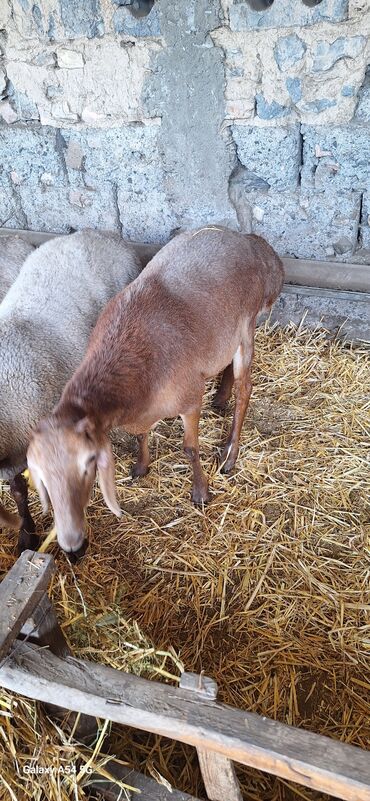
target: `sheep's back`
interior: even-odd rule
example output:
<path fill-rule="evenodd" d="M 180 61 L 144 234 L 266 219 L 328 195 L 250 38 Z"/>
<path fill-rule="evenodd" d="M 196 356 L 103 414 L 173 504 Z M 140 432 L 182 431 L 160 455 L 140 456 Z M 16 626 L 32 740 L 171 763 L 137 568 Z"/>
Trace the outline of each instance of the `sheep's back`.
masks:
<path fill-rule="evenodd" d="M 34 246 L 24 240 L 20 236 L 13 234 L 0 236 L 0 303 L 17 277 L 24 262 L 30 253 L 34 250 Z"/>

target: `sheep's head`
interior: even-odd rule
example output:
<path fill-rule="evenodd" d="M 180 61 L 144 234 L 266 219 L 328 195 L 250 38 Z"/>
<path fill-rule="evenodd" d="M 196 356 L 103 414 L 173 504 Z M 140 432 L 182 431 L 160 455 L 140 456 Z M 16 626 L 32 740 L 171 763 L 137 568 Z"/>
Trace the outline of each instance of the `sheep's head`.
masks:
<path fill-rule="evenodd" d="M 50 499 L 54 512 L 58 543 L 65 552 L 78 553 L 84 547 L 85 539 L 84 510 L 90 498 L 96 474 L 107 506 L 116 516 L 122 516 L 115 494 L 114 460 L 111 446 L 108 436 L 97 428 L 94 422 L 88 416 L 73 423 L 66 422 L 53 415 L 39 424 L 32 437 L 27 454 L 28 465 L 32 478 L 40 496 L 44 512 L 48 509 Z"/>

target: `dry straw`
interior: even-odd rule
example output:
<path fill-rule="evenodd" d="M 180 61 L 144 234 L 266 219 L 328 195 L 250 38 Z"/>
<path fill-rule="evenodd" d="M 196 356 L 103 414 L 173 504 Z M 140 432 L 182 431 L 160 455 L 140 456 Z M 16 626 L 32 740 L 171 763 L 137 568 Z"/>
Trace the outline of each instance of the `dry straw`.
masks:
<path fill-rule="evenodd" d="M 50 592 L 65 634 L 76 655 L 158 680 L 176 682 L 182 669 L 206 672 L 218 681 L 222 701 L 363 747 L 369 746 L 370 568 L 368 535 L 370 385 L 368 352 L 364 346 L 351 347 L 329 339 L 324 331 L 264 329 L 257 332 L 253 395 L 242 437 L 240 456 L 232 476 L 224 477 L 219 471 L 216 455 L 230 424 L 231 413 L 219 418 L 210 408 L 212 387 L 207 397 L 201 424 L 201 451 L 212 489 L 212 503 L 202 511 L 190 503 L 190 471 L 181 449 L 181 428 L 178 421 L 161 422 L 151 436 L 152 465 L 149 476 L 134 483 L 130 477 L 134 443 L 124 435 L 115 436 L 118 493 L 124 514 L 120 523 L 107 510 L 97 489 L 88 511 L 89 551 L 81 563 L 73 568 L 54 542 L 48 545 L 59 567 Z M 75 741 L 65 724 L 52 722 L 38 704 L 0 693 L 0 797 L 57 801 L 82 799 L 88 776 L 83 767 L 87 762 L 104 773 L 107 753 L 195 794 L 204 795 L 194 750 L 173 742 L 100 722 L 99 736 L 90 749 Z M 248 799 L 271 801 L 324 798 L 318 794 L 245 768 L 239 774 Z M 28 777 L 23 768 L 34 760 L 46 766 L 76 765 L 76 774 L 57 773 Z M 0 549 L 0 571 L 5 573 L 14 562 L 15 537 L 3 534 Z M 41 519 L 38 499 L 32 495 L 32 511 L 47 531 Z M 3 501 L 10 503 L 3 488 Z"/>

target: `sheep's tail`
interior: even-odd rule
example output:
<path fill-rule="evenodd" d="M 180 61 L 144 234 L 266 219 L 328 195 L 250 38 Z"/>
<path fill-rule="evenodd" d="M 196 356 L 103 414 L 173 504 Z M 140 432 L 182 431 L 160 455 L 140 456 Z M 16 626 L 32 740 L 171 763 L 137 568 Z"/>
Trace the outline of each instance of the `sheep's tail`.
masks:
<path fill-rule="evenodd" d="M 21 526 L 21 521 L 18 515 L 10 513 L 0 504 L 0 527 L 4 527 L 12 529 L 19 529 Z"/>

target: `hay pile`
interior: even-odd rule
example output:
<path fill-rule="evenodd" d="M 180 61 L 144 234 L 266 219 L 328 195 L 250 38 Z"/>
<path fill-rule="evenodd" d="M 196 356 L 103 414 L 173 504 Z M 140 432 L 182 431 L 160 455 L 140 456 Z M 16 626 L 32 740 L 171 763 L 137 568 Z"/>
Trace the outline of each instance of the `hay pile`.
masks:
<path fill-rule="evenodd" d="M 76 655 L 159 680 L 176 681 L 182 669 L 205 672 L 216 679 L 224 702 L 363 747 L 369 747 L 370 633 L 370 558 L 368 536 L 370 385 L 368 350 L 329 340 L 323 331 L 261 329 L 257 332 L 253 395 L 242 437 L 239 460 L 231 478 L 220 475 L 215 454 L 228 429 L 232 412 L 221 418 L 210 409 L 211 387 L 201 423 L 201 449 L 213 492 L 212 503 L 202 512 L 190 503 L 190 471 L 181 449 L 181 426 L 177 420 L 159 424 L 151 438 L 152 464 L 149 476 L 133 483 L 130 477 L 133 441 L 124 435 L 116 438 L 118 495 L 125 514 L 119 523 L 104 506 L 98 490 L 88 511 L 90 547 L 82 563 L 72 569 L 64 555 L 52 544 L 59 571 L 52 585 L 52 596 L 66 636 Z M 0 704 L 0 797 L 16 799 L 81 799 L 86 776 L 26 777 L 20 767 L 35 755 L 46 764 L 78 759 L 77 775 L 88 759 L 104 765 L 105 754 L 113 754 L 194 794 L 204 795 L 194 750 L 168 740 L 101 723 L 101 737 L 91 749 L 75 744 L 60 724 L 51 723 L 38 705 L 2 694 Z M 324 798 L 319 794 L 247 768 L 238 770 L 247 798 L 259 801 Z M 0 571 L 8 571 L 14 560 L 15 537 L 1 536 Z M 31 510 L 38 517 L 40 504 L 34 496 Z"/>

